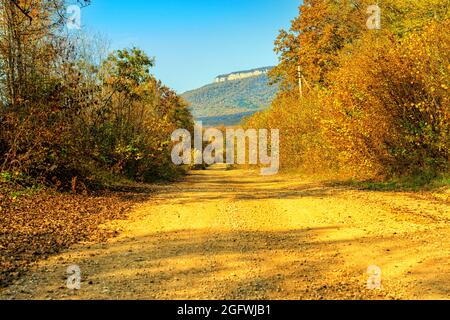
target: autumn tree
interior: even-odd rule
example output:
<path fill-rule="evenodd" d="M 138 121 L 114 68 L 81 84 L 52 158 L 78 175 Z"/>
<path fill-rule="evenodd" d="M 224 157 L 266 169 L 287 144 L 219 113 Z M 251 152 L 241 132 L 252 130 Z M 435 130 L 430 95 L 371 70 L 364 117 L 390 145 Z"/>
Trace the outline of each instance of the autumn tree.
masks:
<path fill-rule="evenodd" d="M 87 180 L 101 179 L 104 172 L 128 175 L 132 179 L 147 180 L 173 176 L 176 171 L 170 160 L 170 134 L 179 125 L 189 128 L 192 124 L 192 118 L 183 100 L 151 75 L 150 70 L 154 63 L 143 51 L 135 48 L 120 50 L 106 55 L 104 46 L 77 33 L 65 32 L 66 7 L 70 2 L 59 0 L 32 0 L 24 1 L 0 0 L 0 108 L 0 160 L 1 170 L 15 172 L 19 176 L 67 184 L 76 176 Z"/>
<path fill-rule="evenodd" d="M 366 23 L 369 17 L 367 10 L 369 6 L 375 4 L 370 0 L 306 0 L 299 8 L 299 15 L 293 20 L 289 30 L 282 30 L 275 42 L 275 51 L 280 57 L 280 63 L 271 73 L 276 81 L 280 81 L 284 88 L 292 88 L 298 81 L 297 67 L 301 66 L 304 77 L 314 85 L 326 86 L 330 83 L 326 79 L 327 74 L 339 66 L 339 53 L 345 52 L 350 55 L 353 44 L 357 43 L 361 36 L 368 33 Z M 431 19 L 441 20 L 449 16 L 448 5 L 438 0 L 385 0 L 377 2 L 381 10 L 382 32 L 392 32 L 399 36 L 405 35 L 409 32 L 422 30 Z"/>
<path fill-rule="evenodd" d="M 448 24 L 449 18 L 448 5 L 439 0 L 384 0 L 378 2 L 381 12 L 381 30 L 371 30 L 367 29 L 368 8 L 372 1 L 305 0 L 298 17 L 293 20 L 290 30 L 282 30 L 275 43 L 275 50 L 280 56 L 280 63 L 272 72 L 275 81 L 281 82 L 281 87 L 270 109 L 251 118 L 248 123 L 256 127 L 280 129 L 286 138 L 281 140 L 281 147 L 286 154 L 283 164 L 309 171 L 328 169 L 351 176 L 368 177 L 387 177 L 397 175 L 411 175 L 426 172 L 429 177 L 448 170 L 449 156 L 449 132 L 448 75 L 449 55 Z M 308 90 L 301 98 L 298 92 L 298 65 L 302 70 L 302 81 Z"/>

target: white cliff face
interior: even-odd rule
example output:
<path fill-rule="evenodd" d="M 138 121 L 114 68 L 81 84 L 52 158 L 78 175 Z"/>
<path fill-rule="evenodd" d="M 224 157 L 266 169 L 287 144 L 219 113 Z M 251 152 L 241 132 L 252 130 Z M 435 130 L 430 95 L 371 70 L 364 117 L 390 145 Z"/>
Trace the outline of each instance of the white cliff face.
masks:
<path fill-rule="evenodd" d="M 214 82 L 216 83 L 220 83 L 222 82 L 238 80 L 252 77 L 256 77 L 265 74 L 267 74 L 271 68 L 261 68 L 263 69 L 259 69 L 250 71 L 244 71 L 216 77 Z"/>

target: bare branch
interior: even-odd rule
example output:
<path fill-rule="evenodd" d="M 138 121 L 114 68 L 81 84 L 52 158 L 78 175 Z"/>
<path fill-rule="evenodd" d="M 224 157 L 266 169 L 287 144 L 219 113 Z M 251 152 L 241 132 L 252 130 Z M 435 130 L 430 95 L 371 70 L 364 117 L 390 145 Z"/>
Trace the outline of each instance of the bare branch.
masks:
<path fill-rule="evenodd" d="M 30 24 L 32 22 L 32 18 L 29 14 L 29 10 L 27 10 L 23 8 L 18 4 L 17 0 L 10 0 L 18 9 L 19 10 L 30 20 Z"/>

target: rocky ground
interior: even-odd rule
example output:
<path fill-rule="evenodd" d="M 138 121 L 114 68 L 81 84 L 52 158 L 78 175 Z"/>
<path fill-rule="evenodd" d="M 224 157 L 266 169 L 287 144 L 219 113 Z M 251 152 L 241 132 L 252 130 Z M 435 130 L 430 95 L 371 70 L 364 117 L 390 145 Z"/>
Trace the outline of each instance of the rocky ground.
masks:
<path fill-rule="evenodd" d="M 448 193 L 444 190 L 440 193 L 376 192 L 306 180 L 294 175 L 263 177 L 254 172 L 241 170 L 227 171 L 217 169 L 195 172 L 178 184 L 155 186 L 155 192 L 128 214 L 128 219 L 116 220 L 107 219 L 101 229 L 118 235 L 106 241 L 93 240 L 75 245 L 34 264 L 29 271 L 0 292 L 1 299 L 450 299 L 450 214 Z M 71 265 L 78 265 L 81 270 L 81 289 L 73 291 L 66 288 L 67 268 Z M 367 289 L 368 266 L 378 266 L 381 271 L 381 289 L 371 290 Z"/>

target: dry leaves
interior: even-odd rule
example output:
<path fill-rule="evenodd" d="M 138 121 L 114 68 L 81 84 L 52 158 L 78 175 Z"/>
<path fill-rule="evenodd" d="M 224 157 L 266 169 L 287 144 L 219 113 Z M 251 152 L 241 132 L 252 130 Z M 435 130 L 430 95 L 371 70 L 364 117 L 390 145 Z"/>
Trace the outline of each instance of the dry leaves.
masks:
<path fill-rule="evenodd" d="M 99 228 L 101 224 L 113 219 L 122 219 L 126 217 L 127 210 L 134 204 L 147 197 L 149 191 L 138 187 L 131 187 L 116 191 L 105 191 L 91 196 L 67 194 L 60 194 L 47 191 L 43 191 L 33 195 L 22 196 L 16 199 L 5 195 L 5 190 L 0 188 L 0 287 L 5 287 L 24 273 L 29 265 L 39 259 L 44 259 L 50 255 L 81 241 L 103 241 L 115 234 Z"/>

